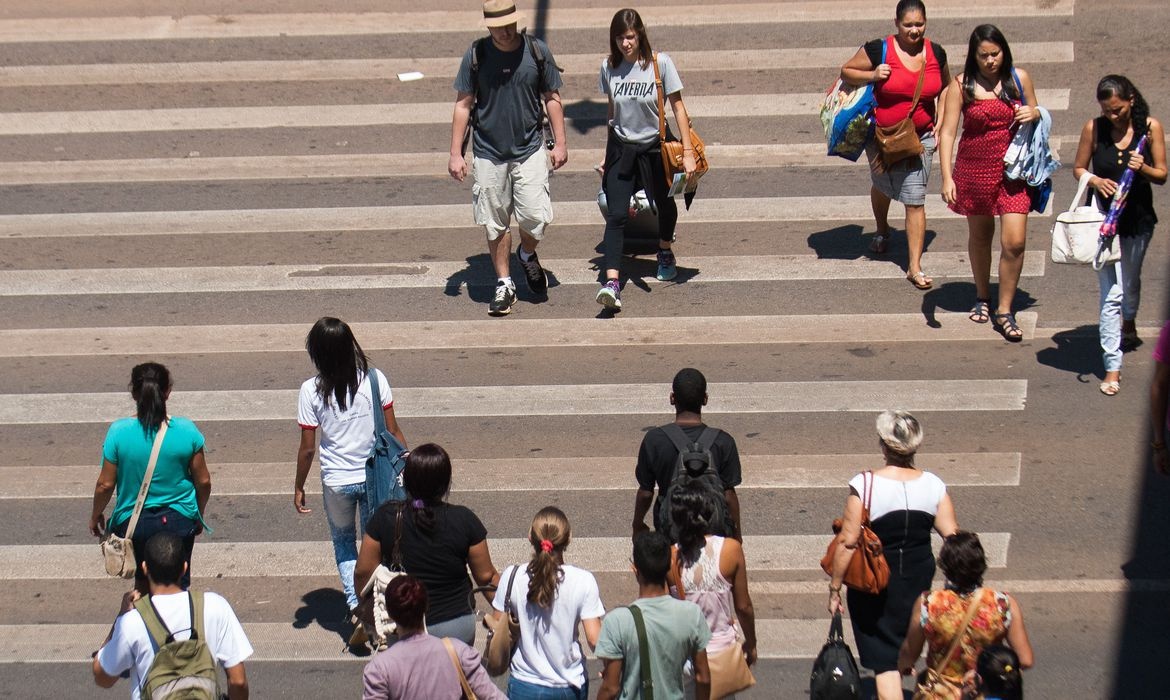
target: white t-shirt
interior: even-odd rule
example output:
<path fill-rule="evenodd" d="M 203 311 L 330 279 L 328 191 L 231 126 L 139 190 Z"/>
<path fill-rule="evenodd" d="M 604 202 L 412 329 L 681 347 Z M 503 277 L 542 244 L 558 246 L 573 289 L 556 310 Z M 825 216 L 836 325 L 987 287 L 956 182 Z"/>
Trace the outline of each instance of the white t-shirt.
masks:
<path fill-rule="evenodd" d="M 503 612 L 506 587 L 512 568 L 518 568 L 511 596 L 512 606 L 517 612 L 521 628 L 520 643 L 512 659 L 511 675 L 520 681 L 550 687 L 582 687 L 586 680 L 585 656 L 578 639 L 578 624 L 579 620 L 601 618 L 605 614 L 596 580 L 591 572 L 566 564 L 561 567 L 564 577 L 560 583 L 551 609 L 547 610 L 527 601 L 529 578 L 525 565 L 507 568 L 501 575 L 499 593 L 492 605 Z"/>
<path fill-rule="evenodd" d="M 302 429 L 321 429 L 320 446 L 320 465 L 323 485 L 334 488 L 365 482 L 365 466 L 374 444 L 374 421 L 370 388 L 368 377 L 362 378 L 355 396 L 350 398 L 344 411 L 338 409 L 335 398 L 331 396 L 328 406 L 317 391 L 317 377 L 312 377 L 301 385 L 298 402 L 298 422 Z M 393 399 L 390 386 L 382 371 L 375 369 L 379 384 L 380 398 L 384 409 L 392 405 Z"/>
<path fill-rule="evenodd" d="M 117 618 L 111 640 L 100 650 L 97 658 L 104 672 L 112 676 L 117 676 L 130 669 L 131 700 L 139 700 L 141 685 L 154 659 L 156 651 L 145 624 L 139 612 L 133 609 Z M 205 591 L 203 616 L 205 640 L 213 656 L 223 668 L 235 667 L 253 654 L 253 650 L 234 612 L 226 600 L 215 593 Z M 189 639 L 191 627 L 190 604 L 187 592 L 152 596 L 153 603 L 166 627 L 173 632 L 176 640 Z"/>
<path fill-rule="evenodd" d="M 620 139 L 630 143 L 650 143 L 659 137 L 657 98 L 653 61 L 647 62 L 645 69 L 637 62 L 632 63 L 624 61 L 615 69 L 611 68 L 607 58 L 602 61 L 599 82 L 600 91 L 613 101 L 613 119 L 608 123 Z M 658 59 L 665 95 L 668 96 L 682 90 L 683 86 L 672 60 L 666 53 L 658 52 Z M 664 98 L 664 106 L 668 107 Z"/>
<path fill-rule="evenodd" d="M 936 475 L 924 470 L 919 477 L 906 481 L 875 476 L 872 481 L 872 491 L 870 513 L 871 520 L 875 520 L 890 512 L 904 510 L 920 511 L 933 515 L 937 514 L 939 504 L 946 492 L 945 483 Z M 864 482 L 867 478 L 864 473 L 859 473 L 850 480 L 849 485 L 865 503 Z"/>

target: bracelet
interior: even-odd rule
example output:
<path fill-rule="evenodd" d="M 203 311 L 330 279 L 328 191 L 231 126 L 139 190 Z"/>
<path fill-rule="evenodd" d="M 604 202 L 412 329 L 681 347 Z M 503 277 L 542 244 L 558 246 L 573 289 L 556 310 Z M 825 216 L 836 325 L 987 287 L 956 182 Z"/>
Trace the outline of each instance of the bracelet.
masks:
<path fill-rule="evenodd" d="M 829 589 L 830 593 L 840 593 L 842 588 L 841 584 L 835 587 L 830 583 L 829 585 Z"/>

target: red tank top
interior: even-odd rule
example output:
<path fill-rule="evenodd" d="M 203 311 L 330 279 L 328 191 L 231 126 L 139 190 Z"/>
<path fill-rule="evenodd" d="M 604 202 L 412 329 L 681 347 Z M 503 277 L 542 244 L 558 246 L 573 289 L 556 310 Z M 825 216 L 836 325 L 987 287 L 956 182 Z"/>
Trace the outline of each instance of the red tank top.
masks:
<path fill-rule="evenodd" d="M 875 84 L 874 94 L 876 99 L 875 120 L 878 126 L 892 126 L 907 117 L 919 76 L 918 72 L 909 70 L 902 63 L 895 48 L 896 40 L 892 35 L 886 38 L 886 63 L 891 67 L 891 74 L 887 80 Z M 941 70 L 929 40 L 924 40 L 925 63 L 923 68 L 926 72 L 922 91 L 913 119 L 917 132 L 921 134 L 933 128 L 936 110 L 936 99 L 943 89 Z"/>

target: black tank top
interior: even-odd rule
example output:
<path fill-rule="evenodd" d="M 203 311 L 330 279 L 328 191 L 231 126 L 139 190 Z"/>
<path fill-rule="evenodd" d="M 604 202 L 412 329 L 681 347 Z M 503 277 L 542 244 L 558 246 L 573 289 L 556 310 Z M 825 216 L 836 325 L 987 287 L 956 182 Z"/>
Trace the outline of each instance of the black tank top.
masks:
<path fill-rule="evenodd" d="M 1112 139 L 1112 124 L 1104 117 L 1098 117 L 1095 121 L 1096 142 L 1092 154 L 1092 170 L 1095 175 L 1119 182 L 1131 155 L 1140 137 L 1135 133 L 1127 149 L 1118 149 Z M 1136 173 L 1127 199 L 1125 208 L 1118 222 L 1118 234 L 1124 236 L 1136 234 L 1139 223 L 1146 219 L 1157 222 L 1157 217 L 1152 205 L 1152 188 L 1150 183 L 1141 173 Z M 1100 193 L 1096 194 L 1098 206 L 1104 211 L 1108 211 L 1111 199 L 1102 197 Z M 1147 146 L 1143 154 L 1148 158 L 1150 150 Z"/>

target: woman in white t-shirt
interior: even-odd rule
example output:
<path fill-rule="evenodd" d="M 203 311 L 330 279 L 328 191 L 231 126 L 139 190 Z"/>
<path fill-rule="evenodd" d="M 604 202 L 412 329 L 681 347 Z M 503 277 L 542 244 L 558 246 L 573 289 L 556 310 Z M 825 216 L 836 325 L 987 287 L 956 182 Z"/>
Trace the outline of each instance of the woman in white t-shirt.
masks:
<path fill-rule="evenodd" d="M 505 605 L 516 613 L 521 628 L 520 641 L 512 658 L 507 695 L 513 700 L 528 700 L 532 698 L 583 700 L 589 696 L 585 656 L 578 639 L 578 625 L 583 626 L 590 649 L 595 647 L 599 637 L 604 610 L 595 577 L 589 571 L 564 563 L 564 552 L 570 541 L 570 524 L 564 512 L 550 505 L 537 513 L 530 528 L 529 539 L 535 551 L 527 566 L 514 565 L 504 570 L 493 604 L 497 619 L 505 614 Z"/>
<path fill-rule="evenodd" d="M 678 213 L 674 200 L 670 197 L 660 154 L 659 112 L 654 57 L 642 18 L 634 9 L 621 9 L 613 16 L 610 29 L 610 54 L 601 64 L 600 89 L 608 98 L 608 138 L 604 162 L 600 164 L 607 209 L 604 237 L 605 282 L 596 296 L 597 302 L 610 309 L 620 310 L 620 264 L 624 243 L 624 228 L 629 219 L 629 203 L 635 191 L 644 190 L 658 217 L 659 242 L 657 279 L 665 281 L 676 278 L 677 270 L 672 245 Z M 657 53 L 657 60 L 664 93 L 678 125 L 689 125 L 689 118 L 682 99 L 683 86 L 672 60 L 666 53 Z M 688 129 L 680 127 L 678 136 L 684 148 L 683 165 L 688 179 L 696 171 L 696 163 Z"/>
<path fill-rule="evenodd" d="M 301 385 L 298 402 L 298 421 L 301 430 L 293 503 L 298 513 L 309 514 L 304 487 L 316 449 L 316 432 L 320 427 L 320 460 L 324 509 L 330 528 L 335 557 L 348 607 L 352 612 L 358 601 L 354 586 L 354 571 L 358 553 L 355 542 L 359 531 L 355 518 L 360 514 L 360 530 L 364 532 L 366 524 L 377 505 L 365 500 L 365 466 L 374 444 L 374 419 L 368 360 L 347 324 L 337 318 L 323 317 L 316 322 L 306 338 L 306 348 L 318 372 Z M 405 447 L 406 441 L 395 419 L 391 387 L 381 371 L 374 369 L 387 428 Z"/>

